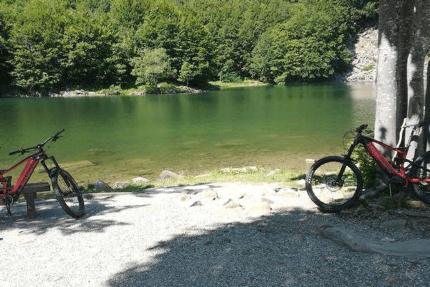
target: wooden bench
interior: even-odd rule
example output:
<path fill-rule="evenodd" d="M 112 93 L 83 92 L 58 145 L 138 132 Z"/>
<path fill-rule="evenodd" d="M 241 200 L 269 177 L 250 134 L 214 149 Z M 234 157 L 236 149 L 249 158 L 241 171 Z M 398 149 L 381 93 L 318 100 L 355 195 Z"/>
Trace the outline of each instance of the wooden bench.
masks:
<path fill-rule="evenodd" d="M 36 197 L 37 199 L 37 192 L 48 191 L 52 190 L 51 189 L 51 185 L 47 182 L 41 182 L 37 183 L 28 183 L 22 191 L 22 193 L 24 196 L 26 200 L 27 206 L 27 217 L 31 219 L 35 217 L 35 203 L 34 201 Z"/>

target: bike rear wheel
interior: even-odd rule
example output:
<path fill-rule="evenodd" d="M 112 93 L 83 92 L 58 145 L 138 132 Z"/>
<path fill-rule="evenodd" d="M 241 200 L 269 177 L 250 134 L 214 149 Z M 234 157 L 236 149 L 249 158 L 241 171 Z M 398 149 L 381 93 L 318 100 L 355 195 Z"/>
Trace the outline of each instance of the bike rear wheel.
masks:
<path fill-rule="evenodd" d="M 415 161 L 413 166 L 411 170 L 411 178 L 419 178 L 426 179 L 430 178 L 430 173 L 419 167 L 424 167 L 430 170 L 430 152 L 427 152 L 424 154 Z M 430 204 L 430 183 L 421 182 L 419 183 L 413 184 L 413 188 L 414 192 L 419 199 L 428 204 Z"/>
<path fill-rule="evenodd" d="M 352 206 L 359 198 L 362 192 L 363 182 L 361 173 L 355 165 L 351 162 L 346 162 L 345 170 L 339 181 L 338 176 L 340 171 L 345 160 L 344 157 L 338 156 L 329 156 L 319 160 L 312 165 L 306 177 L 306 186 L 307 192 L 312 201 L 318 206 L 321 211 L 329 213 L 338 212 Z"/>
<path fill-rule="evenodd" d="M 62 169 L 58 169 L 53 172 L 52 181 L 53 190 L 54 190 L 56 198 L 60 205 L 67 214 L 75 218 L 79 218 L 84 215 L 85 209 L 84 205 L 84 201 L 81 193 L 76 182 L 69 173 Z"/>

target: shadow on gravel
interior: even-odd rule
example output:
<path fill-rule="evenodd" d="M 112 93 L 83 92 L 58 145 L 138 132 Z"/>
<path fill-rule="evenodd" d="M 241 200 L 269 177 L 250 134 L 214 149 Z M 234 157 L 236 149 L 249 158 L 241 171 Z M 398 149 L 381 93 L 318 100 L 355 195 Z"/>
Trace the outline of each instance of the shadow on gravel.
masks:
<path fill-rule="evenodd" d="M 157 254 L 148 264 L 136 263 L 124 271 L 113 276 L 106 284 L 110 286 L 345 286 L 373 286 L 377 282 L 378 286 L 420 285 L 416 278 L 428 269 L 428 263 L 425 262 L 372 254 L 351 252 L 322 237 L 319 231 L 321 226 L 328 224 L 346 225 L 337 216 L 316 214 L 300 210 L 295 210 L 288 213 L 269 216 L 257 219 L 250 223 L 239 223 L 223 225 L 214 230 L 203 230 L 197 235 L 182 235 L 160 243 L 150 249 Z"/>
<path fill-rule="evenodd" d="M 114 225 L 128 225 L 128 223 L 114 220 L 110 220 L 91 217 L 105 215 L 111 213 L 118 213 L 126 209 L 144 207 L 145 205 L 135 206 L 109 206 L 96 200 L 85 201 L 85 206 L 86 214 L 81 218 L 76 220 L 65 213 L 58 203 L 54 200 L 36 201 L 36 218 L 32 219 L 27 219 L 26 207 L 23 203 L 12 206 L 12 217 L 7 216 L 4 208 L 0 210 L 0 230 L 16 229 L 28 233 L 42 234 L 47 232 L 51 229 L 58 229 L 65 235 L 83 232 L 103 232 L 107 228 Z"/>
<path fill-rule="evenodd" d="M 139 192 L 134 193 L 135 196 L 140 197 L 151 197 L 162 193 L 171 194 L 182 194 L 180 193 L 196 194 L 200 192 L 205 189 L 210 189 L 208 188 L 215 189 L 221 187 L 222 187 L 222 185 L 210 182 L 208 183 L 200 183 L 192 185 L 180 186 L 172 186 L 146 189 Z"/>

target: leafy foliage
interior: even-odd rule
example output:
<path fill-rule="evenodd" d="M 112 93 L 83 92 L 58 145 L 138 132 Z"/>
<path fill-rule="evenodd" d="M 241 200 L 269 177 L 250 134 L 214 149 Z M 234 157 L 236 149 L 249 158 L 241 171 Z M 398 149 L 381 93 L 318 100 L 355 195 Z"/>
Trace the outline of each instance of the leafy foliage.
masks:
<path fill-rule="evenodd" d="M 324 80 L 347 68 L 351 58 L 347 45 L 358 24 L 377 18 L 377 1 L 371 0 L 196 0 L 0 0 L 0 75 L 3 82 L 21 87 L 30 92 L 35 92 L 72 87 L 99 86 L 106 87 L 137 82 L 179 81 L 188 85 L 198 85 L 217 79 L 228 82 L 251 78 L 282 84 L 287 82 Z M 169 63 L 170 68 L 162 67 L 164 71 L 149 79 L 145 74 L 155 66 L 157 56 L 162 65 Z M 150 68 L 144 68 L 148 55 L 155 61 Z"/>
<path fill-rule="evenodd" d="M 352 58 L 347 46 L 350 36 L 348 21 L 350 9 L 346 1 L 324 1 L 319 0 L 307 2 L 302 5 L 297 6 L 290 20 L 274 27 L 261 36 L 253 52 L 253 57 L 251 61 L 251 72 L 253 76 L 265 81 L 280 83 L 303 81 L 312 81 L 326 79 L 338 72 L 344 71 L 347 67 Z"/>
<path fill-rule="evenodd" d="M 171 61 L 164 48 L 158 48 L 152 50 L 148 49 L 142 51 L 141 57 L 137 57 L 132 59 L 133 69 L 131 74 L 137 77 L 136 82 L 137 85 L 142 84 L 146 84 L 152 87 L 156 87 L 160 81 L 169 79 L 174 77 L 177 71 L 171 67 Z"/>

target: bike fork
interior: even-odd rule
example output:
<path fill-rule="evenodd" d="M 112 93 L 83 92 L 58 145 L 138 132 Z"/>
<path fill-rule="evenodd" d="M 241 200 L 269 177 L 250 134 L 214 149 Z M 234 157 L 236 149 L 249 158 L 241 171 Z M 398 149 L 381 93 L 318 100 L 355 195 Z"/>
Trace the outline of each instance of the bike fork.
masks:
<path fill-rule="evenodd" d="M 344 156 L 344 160 L 341 168 L 338 174 L 336 181 L 339 185 L 343 185 L 342 178 L 343 175 L 345 171 L 347 164 L 347 162 L 351 160 L 351 156 L 356 145 L 354 142 L 350 147 L 347 154 Z"/>

